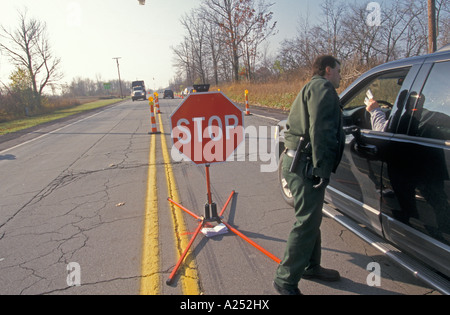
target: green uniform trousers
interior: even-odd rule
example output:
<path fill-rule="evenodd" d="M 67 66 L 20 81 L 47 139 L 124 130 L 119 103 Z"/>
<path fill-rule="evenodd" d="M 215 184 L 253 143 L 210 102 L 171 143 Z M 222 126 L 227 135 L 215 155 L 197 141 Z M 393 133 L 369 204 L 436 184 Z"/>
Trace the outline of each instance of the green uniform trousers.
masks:
<path fill-rule="evenodd" d="M 324 200 L 325 188 L 319 189 L 312 188 L 316 183 L 312 180 L 305 177 L 304 173 L 306 165 L 306 161 L 299 161 L 296 173 L 291 173 L 289 170 L 293 159 L 285 154 L 282 163 L 283 174 L 293 195 L 296 221 L 289 235 L 285 252 L 284 257 L 277 269 L 274 281 L 280 286 L 289 290 L 298 288 L 298 284 L 302 276 L 306 269 L 311 269 L 320 266 L 321 254 L 321 238 L 320 227 L 322 220 L 322 209 Z"/>

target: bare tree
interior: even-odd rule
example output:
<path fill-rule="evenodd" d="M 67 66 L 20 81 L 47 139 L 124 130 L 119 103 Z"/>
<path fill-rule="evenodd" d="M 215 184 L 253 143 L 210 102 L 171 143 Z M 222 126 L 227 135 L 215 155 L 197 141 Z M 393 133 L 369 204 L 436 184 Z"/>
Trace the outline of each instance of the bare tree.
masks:
<path fill-rule="evenodd" d="M 322 5 L 322 11 L 325 21 L 324 25 L 321 29 L 324 36 L 321 37 L 326 44 L 326 48 L 324 49 L 327 53 L 337 57 L 341 60 L 346 55 L 345 48 L 345 42 L 342 37 L 343 20 L 347 9 L 347 4 L 343 2 L 339 1 L 331 0 L 326 0 Z"/>
<path fill-rule="evenodd" d="M 234 80 L 239 81 L 239 61 L 240 57 L 239 46 L 243 37 L 240 33 L 241 25 L 244 21 L 245 17 L 239 13 L 245 11 L 241 9 L 242 1 L 232 0 L 205 0 L 204 3 L 208 13 L 209 17 L 208 19 L 220 27 L 224 35 L 223 38 L 228 48 L 227 50 L 231 53 L 231 61 L 233 68 Z"/>
<path fill-rule="evenodd" d="M 220 30 L 217 25 L 213 23 L 209 23 L 206 30 L 207 34 L 206 40 L 208 49 L 208 54 L 211 60 L 212 64 L 214 81 L 217 86 L 219 83 L 219 65 L 221 56 L 223 49 L 222 41 L 218 40 L 220 34 Z M 201 18 L 205 19 L 205 12 L 202 10 L 200 17 Z"/>
<path fill-rule="evenodd" d="M 367 13 L 365 5 L 355 5 L 350 7 L 349 12 L 344 21 L 343 35 L 348 49 L 352 52 L 352 58 L 359 61 L 360 63 L 371 67 L 379 63 L 378 58 L 377 49 L 382 46 L 380 39 L 381 28 L 378 26 L 367 26 L 366 21 Z M 383 25 L 383 19 L 380 24 Z"/>
<path fill-rule="evenodd" d="M 5 27 L 1 25 L 0 34 L 0 48 L 16 67 L 22 67 L 28 70 L 31 79 L 34 98 L 34 104 L 29 104 L 33 107 L 41 108 L 41 97 L 46 86 L 56 81 L 60 80 L 62 76 L 59 71 L 60 59 L 54 56 L 48 39 L 46 23 L 33 18 L 28 18 L 26 10 L 23 12 L 19 12 L 19 26 L 14 30 L 9 30 Z"/>
<path fill-rule="evenodd" d="M 172 49 L 174 53 L 174 65 L 177 69 L 177 77 L 182 76 L 186 78 L 186 84 L 191 84 L 195 82 L 207 82 L 212 78 L 217 85 L 220 81 L 238 81 L 241 75 L 245 74 L 248 80 L 252 80 L 260 54 L 260 45 L 275 32 L 276 23 L 271 23 L 274 14 L 269 9 L 273 5 L 265 0 L 203 0 L 201 8 L 193 9 L 190 13 L 183 16 L 180 21 L 186 32 L 183 42 Z M 243 64 L 245 71 L 240 71 Z"/>
<path fill-rule="evenodd" d="M 252 8 L 248 8 L 248 17 L 243 24 L 243 34 L 247 35 L 242 39 L 242 44 L 241 48 L 243 53 L 246 77 L 249 81 L 253 80 L 253 75 L 259 54 L 259 47 L 266 39 L 274 34 L 277 22 L 271 23 L 273 16 L 273 12 L 270 11 L 270 7 L 274 4 L 259 0 L 261 1 L 256 5 L 253 0 L 250 4 Z"/>
<path fill-rule="evenodd" d="M 229 52 L 233 71 L 233 77 L 235 81 L 239 81 L 240 60 L 243 55 L 243 51 L 242 46 L 245 40 L 247 40 L 247 46 L 254 54 L 254 47 L 250 47 L 250 44 L 261 43 L 261 39 L 271 33 L 275 27 L 267 27 L 272 17 L 272 13 L 268 11 L 272 4 L 267 4 L 264 0 L 260 0 L 257 7 L 255 0 L 204 0 L 204 5 L 205 9 L 208 14 L 208 20 L 220 27 L 222 35 L 221 39 L 227 47 L 224 51 Z M 250 36 L 255 36 L 251 42 Z M 260 32 L 256 37 L 254 34 Z"/>
<path fill-rule="evenodd" d="M 280 51 L 279 52 L 279 57 L 283 70 L 287 72 L 299 72 L 299 70 L 306 75 L 305 72 L 309 71 L 311 68 L 315 58 L 320 54 L 329 53 L 327 48 L 328 46 L 326 36 L 324 38 L 323 29 L 319 26 L 311 26 L 310 21 L 310 13 L 307 11 L 299 20 L 297 28 L 297 34 L 295 38 L 291 39 L 287 39 L 282 42 Z"/>
<path fill-rule="evenodd" d="M 184 72 L 188 84 L 192 84 L 195 80 L 194 73 L 194 69 L 191 45 L 189 39 L 185 36 L 184 41 L 177 46 L 172 48 L 175 55 L 174 58 L 174 64 L 177 68 L 179 73 L 178 74 L 180 77 Z"/>
<path fill-rule="evenodd" d="M 440 46 L 450 43 L 450 0 L 436 0 L 436 17 L 437 35 Z"/>
<path fill-rule="evenodd" d="M 383 16 L 385 16 L 380 27 L 380 34 L 381 45 L 378 47 L 372 47 L 384 57 L 383 63 L 400 58 L 411 53 L 405 50 L 405 48 L 419 48 L 419 52 L 421 51 L 425 38 L 423 30 L 417 22 L 420 21 L 424 21 L 423 16 L 425 9 L 424 4 L 420 2 L 416 5 L 415 1 L 405 0 L 399 0 L 392 2 L 390 7 L 385 7 L 385 11 L 390 13 Z"/>
<path fill-rule="evenodd" d="M 207 64 L 207 54 L 206 56 L 207 46 L 206 39 L 208 27 L 206 21 L 203 19 L 199 18 L 199 13 L 197 10 L 193 10 L 189 15 L 186 15 L 181 18 L 181 23 L 188 33 L 187 38 L 190 44 L 193 61 L 192 65 L 195 72 L 199 77 L 202 83 L 206 83 L 208 77 L 206 68 Z"/>

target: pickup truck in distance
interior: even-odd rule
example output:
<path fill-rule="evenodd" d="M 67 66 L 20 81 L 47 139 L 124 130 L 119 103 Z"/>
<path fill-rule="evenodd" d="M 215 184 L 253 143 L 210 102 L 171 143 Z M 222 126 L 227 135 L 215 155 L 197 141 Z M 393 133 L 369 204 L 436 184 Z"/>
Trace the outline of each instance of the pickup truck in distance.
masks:
<path fill-rule="evenodd" d="M 144 81 L 133 81 L 132 84 L 131 93 L 131 97 L 133 101 L 140 99 L 146 100 L 146 92 L 145 85 Z"/>

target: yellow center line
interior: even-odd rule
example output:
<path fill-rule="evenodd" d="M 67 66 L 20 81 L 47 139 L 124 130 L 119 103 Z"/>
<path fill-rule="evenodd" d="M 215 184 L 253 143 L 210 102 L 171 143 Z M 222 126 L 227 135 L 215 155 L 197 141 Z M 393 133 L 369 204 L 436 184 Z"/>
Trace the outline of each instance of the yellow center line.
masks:
<path fill-rule="evenodd" d="M 200 295 L 199 279 L 195 261 L 191 252 L 187 256 L 183 264 L 184 268 L 180 268 L 179 274 L 181 275 L 182 289 L 184 295 Z M 174 235 L 177 254 L 178 259 L 181 255 L 185 248 L 186 249 L 189 242 L 187 234 L 188 231 L 183 216 L 182 211 L 171 203 L 169 203 L 174 227 Z M 178 203 L 180 202 L 175 178 L 173 173 L 171 161 L 166 140 L 164 134 L 164 130 L 161 115 L 158 115 L 161 134 L 162 151 L 164 160 L 168 194 L 171 199 Z"/>
<path fill-rule="evenodd" d="M 144 230 L 142 254 L 141 271 L 142 278 L 141 283 L 140 294 L 145 295 L 160 295 L 160 289 L 159 273 L 160 267 L 159 242 L 158 200 L 157 195 L 156 161 L 156 136 L 152 134 L 151 138 L 149 160 L 146 205 L 144 225 Z"/>

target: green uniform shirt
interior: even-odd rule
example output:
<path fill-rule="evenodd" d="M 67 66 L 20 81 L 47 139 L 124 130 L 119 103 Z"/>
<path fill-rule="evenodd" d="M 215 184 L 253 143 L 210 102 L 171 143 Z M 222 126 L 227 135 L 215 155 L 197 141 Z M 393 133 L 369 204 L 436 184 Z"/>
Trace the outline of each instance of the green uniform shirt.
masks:
<path fill-rule="evenodd" d="M 330 178 L 332 172 L 335 172 L 341 160 L 345 143 L 345 135 L 342 126 L 342 110 L 339 98 L 336 91 L 331 82 L 320 76 L 314 76 L 310 82 L 303 88 L 292 105 L 287 124 L 287 130 L 285 134 L 285 144 L 288 149 L 296 150 L 300 136 L 311 142 L 313 167 L 313 175 L 323 178 Z"/>

